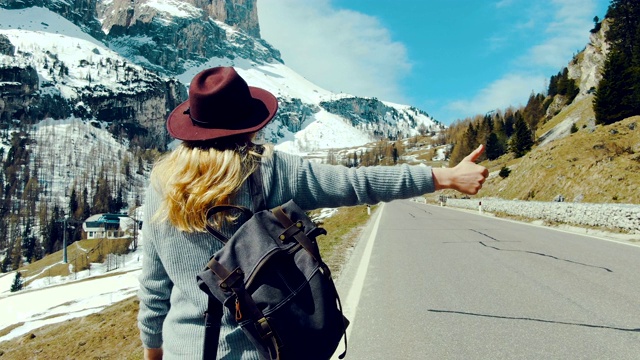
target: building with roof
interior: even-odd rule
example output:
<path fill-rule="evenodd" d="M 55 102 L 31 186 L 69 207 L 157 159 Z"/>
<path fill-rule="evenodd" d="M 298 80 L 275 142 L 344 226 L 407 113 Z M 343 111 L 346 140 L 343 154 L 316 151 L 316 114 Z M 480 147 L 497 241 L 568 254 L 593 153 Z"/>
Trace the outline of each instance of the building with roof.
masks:
<path fill-rule="evenodd" d="M 86 219 L 82 226 L 87 235 L 87 239 L 121 238 L 133 236 L 137 222 L 126 214 L 110 214 L 106 213 L 93 215 Z"/>

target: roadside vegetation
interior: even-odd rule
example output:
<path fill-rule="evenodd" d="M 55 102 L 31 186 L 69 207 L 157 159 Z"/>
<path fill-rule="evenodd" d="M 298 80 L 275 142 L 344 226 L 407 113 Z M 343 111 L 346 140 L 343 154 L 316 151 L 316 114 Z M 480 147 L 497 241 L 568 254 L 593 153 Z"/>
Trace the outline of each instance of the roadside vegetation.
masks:
<path fill-rule="evenodd" d="M 599 125 L 593 131 L 579 125 L 580 130 L 561 141 L 555 141 L 541 147 L 536 148 L 521 159 L 506 158 L 485 162 L 492 173 L 478 196 L 487 197 L 497 197 L 509 200 L 514 199 L 523 200 L 552 201 L 560 194 L 568 201 L 598 203 L 617 203 L 640 204 L 640 193 L 637 187 L 640 182 L 640 115 L 609 125 Z M 504 179 L 497 174 L 503 166 L 512 171 Z"/>
<path fill-rule="evenodd" d="M 320 226 L 327 230 L 327 235 L 318 237 L 318 244 L 320 249 L 321 255 L 331 270 L 334 278 L 337 278 L 352 249 L 360 236 L 363 229 L 370 217 L 366 206 L 341 207 L 337 209 L 337 213 L 330 217 L 321 220 Z M 370 210 L 372 214 L 378 206 L 372 206 Z M 311 216 L 318 212 L 316 210 Z"/>

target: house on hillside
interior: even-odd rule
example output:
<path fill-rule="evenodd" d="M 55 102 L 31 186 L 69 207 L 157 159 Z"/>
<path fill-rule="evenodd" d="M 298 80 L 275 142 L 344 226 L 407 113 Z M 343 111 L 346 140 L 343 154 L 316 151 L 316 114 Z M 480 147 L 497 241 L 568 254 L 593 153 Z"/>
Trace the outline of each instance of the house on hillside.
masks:
<path fill-rule="evenodd" d="M 87 235 L 87 239 L 94 239 L 132 237 L 138 225 L 135 220 L 125 214 L 110 214 L 106 213 L 93 215 L 86 219 L 82 226 Z"/>

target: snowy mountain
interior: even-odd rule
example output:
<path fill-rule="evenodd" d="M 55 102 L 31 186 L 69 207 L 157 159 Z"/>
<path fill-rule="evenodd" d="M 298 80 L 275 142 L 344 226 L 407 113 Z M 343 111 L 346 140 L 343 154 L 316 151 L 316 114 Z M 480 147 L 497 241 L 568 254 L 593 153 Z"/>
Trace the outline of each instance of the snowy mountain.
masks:
<path fill-rule="evenodd" d="M 415 134 L 421 125 L 433 131 L 439 129 L 439 124 L 422 111 L 406 106 L 343 94 L 334 94 L 311 83 L 284 65 L 279 58 L 279 53 L 261 39 L 253 37 L 232 26 L 215 19 L 202 20 L 202 10 L 187 3 L 174 1 L 136 2 L 133 14 L 153 14 L 153 21 L 142 31 L 139 19 L 124 32 L 121 24 L 107 23 L 108 17 L 101 19 L 103 28 L 115 33 L 102 40 L 94 38 L 77 25 L 47 8 L 2 9 L 0 34 L 15 48 L 13 54 L 0 57 L 0 69 L 21 69 L 26 73 L 31 67 L 38 73 L 38 82 L 29 94 L 33 98 L 66 99 L 70 109 L 53 113 L 45 100 L 39 100 L 41 111 L 29 113 L 32 122 L 48 118 L 61 119 L 71 116 L 110 123 L 115 137 L 132 140 L 144 133 L 145 140 L 138 140 L 144 148 L 168 142 L 163 122 L 167 112 L 186 97 L 186 92 L 176 86 L 175 80 L 186 86 L 195 73 L 208 67 L 222 65 L 235 66 L 251 85 L 264 87 L 278 96 L 282 109 L 264 134 L 265 140 L 280 144 L 286 150 L 302 153 L 324 148 L 360 145 L 379 138 L 390 138 Z M 197 55 L 178 55 L 170 62 L 161 62 L 170 55 L 159 56 L 149 49 L 173 48 L 154 35 L 160 32 L 171 33 L 186 20 L 192 28 L 194 23 L 215 30 L 217 37 L 209 42 L 215 51 L 202 48 Z M 197 44 L 203 41 L 200 35 L 183 39 Z M 4 117 L 14 117 L 19 111 L 10 112 L 11 107 L 5 107 Z M 13 108 L 36 101 L 18 99 Z M 98 5 L 117 7 L 117 1 Z M 114 125 L 125 128 L 126 132 L 113 130 Z M 4 75 L 4 83 L 17 82 Z"/>

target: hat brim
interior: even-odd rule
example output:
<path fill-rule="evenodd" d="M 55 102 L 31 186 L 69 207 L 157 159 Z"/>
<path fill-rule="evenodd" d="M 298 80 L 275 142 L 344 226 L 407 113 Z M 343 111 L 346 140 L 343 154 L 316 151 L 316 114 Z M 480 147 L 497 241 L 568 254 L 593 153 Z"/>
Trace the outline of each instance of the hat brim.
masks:
<path fill-rule="evenodd" d="M 266 90 L 260 88 L 248 86 L 250 93 L 253 100 L 251 112 L 243 119 L 238 122 L 242 126 L 236 127 L 231 124 L 227 124 L 228 128 L 207 128 L 195 125 L 187 112 L 189 105 L 189 99 L 177 106 L 168 116 L 166 124 L 167 130 L 171 136 L 177 139 L 187 141 L 203 141 L 236 135 L 256 132 L 266 126 L 275 115 L 278 108 L 278 103 L 276 97 Z"/>

